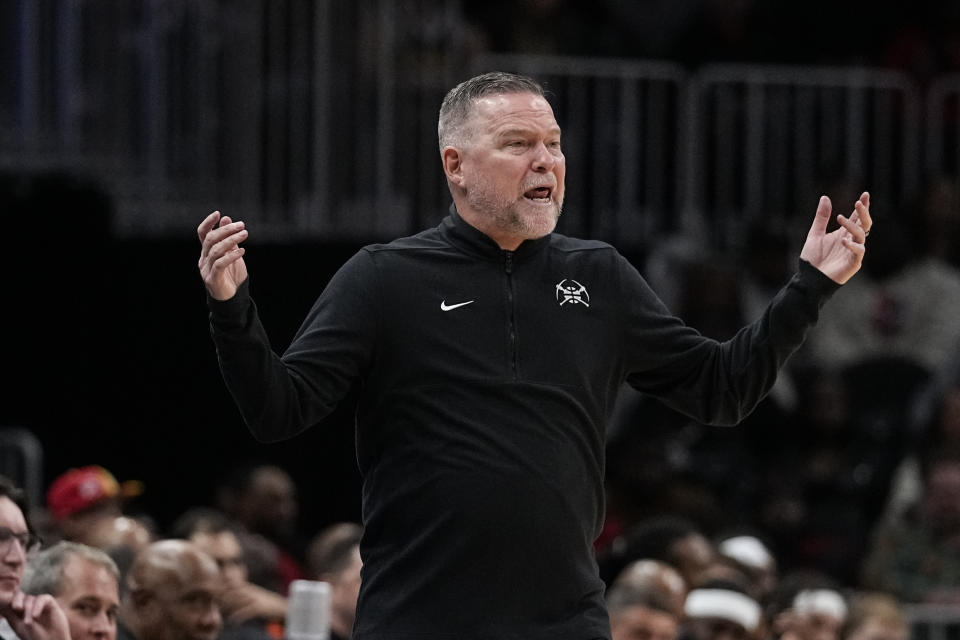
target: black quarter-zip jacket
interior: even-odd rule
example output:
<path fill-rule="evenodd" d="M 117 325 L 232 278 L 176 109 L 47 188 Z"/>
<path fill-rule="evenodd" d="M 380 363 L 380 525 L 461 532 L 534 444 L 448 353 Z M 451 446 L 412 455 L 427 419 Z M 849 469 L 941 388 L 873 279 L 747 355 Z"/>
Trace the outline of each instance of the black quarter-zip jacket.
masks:
<path fill-rule="evenodd" d="M 624 381 L 704 423 L 735 424 L 754 408 L 774 383 L 778 369 L 798 346 L 836 284 L 805 262 L 760 318 L 723 344 L 703 336 L 669 313 L 636 270 L 611 245 L 551 234 L 506 252 L 453 212 L 436 228 L 384 245 L 365 246 L 335 274 L 281 358 L 272 353 L 245 282 L 231 301 L 210 301 L 212 333 L 225 381 L 253 435 L 267 442 L 291 437 L 323 419 L 355 384 L 359 390 L 356 428 L 357 458 L 363 478 L 363 577 L 354 638 L 358 640 L 583 639 L 610 637 L 592 544 L 602 525 L 605 428 L 619 387 Z"/>

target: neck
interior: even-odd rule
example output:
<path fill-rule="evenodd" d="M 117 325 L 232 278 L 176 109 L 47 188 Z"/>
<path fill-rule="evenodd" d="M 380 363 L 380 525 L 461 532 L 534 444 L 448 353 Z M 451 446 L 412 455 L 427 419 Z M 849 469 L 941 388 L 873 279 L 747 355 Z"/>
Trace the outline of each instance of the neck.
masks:
<path fill-rule="evenodd" d="M 488 218 L 471 210 L 465 203 L 455 203 L 457 214 L 468 224 L 481 232 L 492 240 L 502 249 L 508 251 L 515 251 L 525 239 L 525 238 L 512 234 L 506 233 L 497 229 L 493 225 L 489 223 Z"/>

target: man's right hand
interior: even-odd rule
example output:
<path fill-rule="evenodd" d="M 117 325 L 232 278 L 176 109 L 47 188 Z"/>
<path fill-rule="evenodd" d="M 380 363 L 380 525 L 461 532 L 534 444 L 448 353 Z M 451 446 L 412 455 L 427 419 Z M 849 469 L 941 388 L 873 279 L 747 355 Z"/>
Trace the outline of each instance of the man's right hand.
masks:
<path fill-rule="evenodd" d="M 28 595 L 18 591 L 14 596 L 10 604 L 0 608 L 0 616 L 6 619 L 18 637 L 24 640 L 71 640 L 69 624 L 65 614 L 53 596 L 48 594 Z"/>
<path fill-rule="evenodd" d="M 234 296 L 238 287 L 247 277 L 248 273 L 242 257 L 246 250 L 238 245 L 246 239 L 248 234 L 242 221 L 234 222 L 228 217 L 222 216 L 218 210 L 206 217 L 197 229 L 202 248 L 198 265 L 202 279 L 210 296 L 218 300 L 226 300 Z"/>

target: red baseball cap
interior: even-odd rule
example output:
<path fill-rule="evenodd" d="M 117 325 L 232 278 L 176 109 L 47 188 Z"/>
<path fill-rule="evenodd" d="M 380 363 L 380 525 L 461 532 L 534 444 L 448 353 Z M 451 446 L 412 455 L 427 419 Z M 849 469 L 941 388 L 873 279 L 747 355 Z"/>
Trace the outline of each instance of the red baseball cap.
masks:
<path fill-rule="evenodd" d="M 69 470 L 54 480 L 47 492 L 47 506 L 54 519 L 62 520 L 111 499 L 133 497 L 141 494 L 143 490 L 142 483 L 131 480 L 120 485 L 111 472 L 100 466 L 93 465 Z"/>

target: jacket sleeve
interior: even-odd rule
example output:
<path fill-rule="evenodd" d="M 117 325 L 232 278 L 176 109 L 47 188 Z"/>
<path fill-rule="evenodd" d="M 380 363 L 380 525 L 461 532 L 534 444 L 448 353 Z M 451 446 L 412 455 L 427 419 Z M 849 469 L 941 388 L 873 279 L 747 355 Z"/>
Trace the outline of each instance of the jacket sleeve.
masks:
<path fill-rule="evenodd" d="M 736 424 L 748 415 L 772 388 L 779 369 L 803 342 L 806 332 L 817 320 L 821 307 L 839 286 L 807 262 L 801 260 L 797 272 L 772 300 L 760 318 L 743 328 L 731 339 L 721 342 L 703 336 L 670 313 L 635 269 L 624 260 L 620 272 L 628 306 L 625 345 L 626 381 L 636 389 L 657 397 L 676 410 L 704 423 L 729 425 Z"/>
<path fill-rule="evenodd" d="M 285 353 L 280 357 L 272 349 L 249 293 L 249 280 L 243 283 L 234 297 L 226 301 L 218 301 L 208 297 L 211 332 L 223 378 L 247 426 L 258 440 L 269 442 L 290 438 L 316 423 L 331 412 L 369 366 L 372 359 L 378 318 L 374 268 L 368 253 L 362 250 L 348 261 L 334 276 L 309 313 Z"/>

